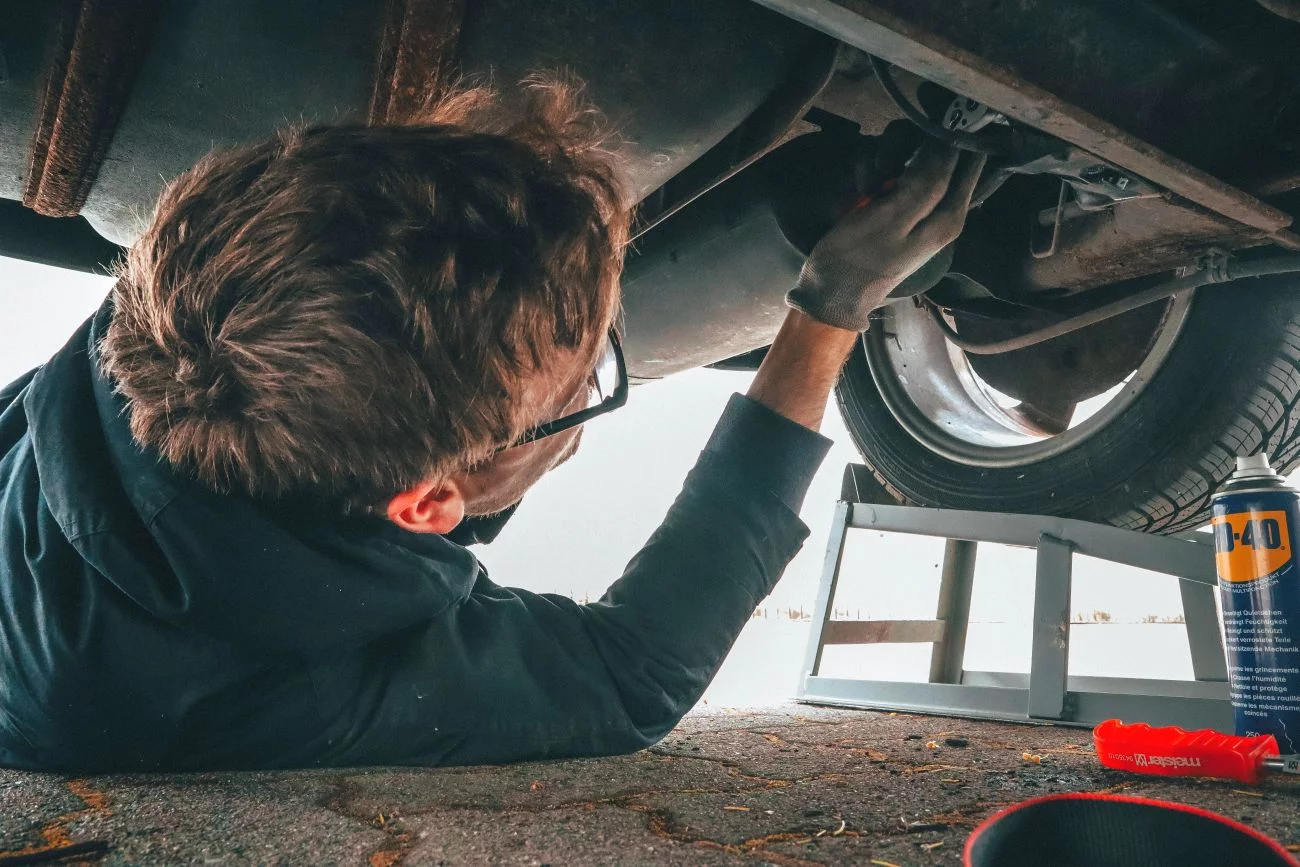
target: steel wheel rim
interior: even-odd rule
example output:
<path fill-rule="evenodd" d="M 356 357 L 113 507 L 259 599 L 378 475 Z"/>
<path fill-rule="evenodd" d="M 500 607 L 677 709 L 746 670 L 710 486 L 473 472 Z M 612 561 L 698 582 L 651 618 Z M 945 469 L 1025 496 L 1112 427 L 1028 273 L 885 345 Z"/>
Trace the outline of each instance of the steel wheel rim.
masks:
<path fill-rule="evenodd" d="M 1014 413 L 999 405 L 990 389 L 979 381 L 960 350 L 949 342 L 923 309 L 905 301 L 882 309 L 881 317 L 861 339 L 873 381 L 891 415 L 919 443 L 937 455 L 965 465 L 992 468 L 1019 467 L 1056 456 L 1094 435 L 1132 404 L 1150 382 L 1169 355 L 1185 323 L 1194 293 L 1185 293 L 1170 300 L 1145 358 L 1114 396 L 1090 418 L 1060 434 L 1041 439 L 1017 425 Z"/>

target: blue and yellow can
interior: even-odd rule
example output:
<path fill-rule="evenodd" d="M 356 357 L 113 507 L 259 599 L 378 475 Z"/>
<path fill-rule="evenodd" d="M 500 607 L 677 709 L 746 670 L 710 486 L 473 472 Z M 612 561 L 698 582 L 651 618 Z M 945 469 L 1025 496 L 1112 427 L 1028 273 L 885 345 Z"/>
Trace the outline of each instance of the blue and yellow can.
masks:
<path fill-rule="evenodd" d="M 1212 497 L 1212 520 L 1230 689 L 1237 735 L 1273 734 L 1284 753 L 1300 753 L 1300 568 L 1295 555 L 1297 529 L 1300 525 L 1300 493 L 1286 485 L 1285 480 L 1273 471 L 1265 454 L 1237 457 L 1237 470 L 1228 482 Z"/>

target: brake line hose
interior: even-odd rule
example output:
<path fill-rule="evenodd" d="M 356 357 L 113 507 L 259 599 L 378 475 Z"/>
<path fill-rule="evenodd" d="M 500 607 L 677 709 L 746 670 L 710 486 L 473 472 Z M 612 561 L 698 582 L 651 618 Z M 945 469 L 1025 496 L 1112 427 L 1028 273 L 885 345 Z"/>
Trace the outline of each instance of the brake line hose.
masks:
<path fill-rule="evenodd" d="M 1207 285 L 1244 279 L 1300 272 L 1300 254 L 1276 256 L 1240 263 L 1226 257 L 1218 259 L 1192 274 L 1156 285 L 1088 311 L 1016 337 L 990 342 L 978 342 L 961 337 L 947 321 L 938 306 L 927 303 L 932 318 L 948 340 L 967 353 L 979 355 L 1000 354 L 1030 347 L 1115 317 L 1155 302 Z"/>

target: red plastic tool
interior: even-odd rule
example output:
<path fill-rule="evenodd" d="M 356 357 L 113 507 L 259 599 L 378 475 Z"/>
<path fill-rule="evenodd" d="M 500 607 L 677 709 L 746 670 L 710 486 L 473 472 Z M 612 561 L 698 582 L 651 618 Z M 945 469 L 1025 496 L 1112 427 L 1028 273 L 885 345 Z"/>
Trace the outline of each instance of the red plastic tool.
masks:
<path fill-rule="evenodd" d="M 1117 720 L 1108 720 L 1097 726 L 1093 733 L 1097 755 L 1103 765 L 1114 769 L 1159 776 L 1196 776 L 1222 778 L 1256 785 L 1269 770 L 1300 775 L 1300 755 L 1280 756 L 1278 742 L 1272 735 L 1252 736 L 1232 736 L 1209 730 L 1187 731 L 1174 727 L 1153 727 L 1144 723 L 1124 724 Z"/>

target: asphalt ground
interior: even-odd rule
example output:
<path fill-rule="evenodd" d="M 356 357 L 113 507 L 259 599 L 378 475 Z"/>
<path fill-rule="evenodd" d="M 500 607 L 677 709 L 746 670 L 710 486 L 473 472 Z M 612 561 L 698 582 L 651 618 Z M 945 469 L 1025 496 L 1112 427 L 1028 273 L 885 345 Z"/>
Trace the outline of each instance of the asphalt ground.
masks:
<path fill-rule="evenodd" d="M 280 772 L 71 777 L 0 770 L 0 867 L 21 863 L 116 865 L 222 864 L 473 865 L 775 865 L 868 864 L 904 867 L 960 864 L 963 841 L 982 819 L 1015 802 L 1055 792 L 1114 792 L 1197 805 L 1245 822 L 1300 853 L 1300 783 L 1283 777 L 1256 789 L 1232 782 L 1136 777 L 1098 766 L 1087 730 L 792 706 L 772 711 L 693 714 L 655 748 L 629 756 L 487 767 L 441 769 L 377 768 Z"/>

